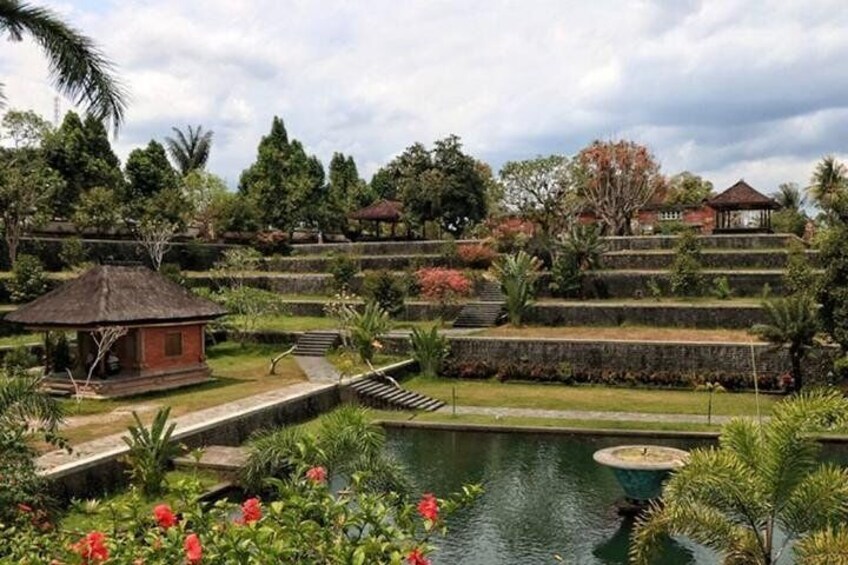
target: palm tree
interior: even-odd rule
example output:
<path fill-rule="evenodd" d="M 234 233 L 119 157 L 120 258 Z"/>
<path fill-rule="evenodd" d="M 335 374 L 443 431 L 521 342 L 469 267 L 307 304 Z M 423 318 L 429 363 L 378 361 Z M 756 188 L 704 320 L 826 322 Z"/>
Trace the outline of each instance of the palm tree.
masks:
<path fill-rule="evenodd" d="M 520 325 L 523 316 L 528 307 L 532 304 L 535 294 L 535 283 L 538 277 L 538 273 L 541 268 L 541 261 L 537 258 L 528 254 L 522 250 L 516 254 L 503 257 L 492 266 L 493 273 L 499 283 L 506 298 L 506 308 L 510 323 L 515 326 Z"/>
<path fill-rule="evenodd" d="M 62 407 L 55 399 L 44 393 L 41 387 L 41 379 L 31 376 L 24 369 L 8 367 L 3 371 L 4 375 L 0 377 L 0 435 L 22 437 L 30 430 L 25 422 L 34 422 L 38 431 L 44 432 L 49 436 L 55 435 L 63 418 Z"/>
<path fill-rule="evenodd" d="M 832 156 L 826 156 L 816 167 L 808 191 L 822 208 L 826 211 L 833 211 L 845 197 L 845 193 L 848 188 L 848 169 Z"/>
<path fill-rule="evenodd" d="M 195 128 L 189 125 L 186 133 L 175 127 L 171 128 L 176 137 L 166 137 L 165 140 L 168 151 L 176 167 L 183 176 L 194 170 L 200 170 L 204 168 L 208 160 L 214 131 L 203 131 L 203 126 L 199 125 Z"/>
<path fill-rule="evenodd" d="M 840 554 L 830 542 L 848 546 L 848 534 L 843 523 L 848 517 L 848 469 L 817 461 L 819 445 L 810 433 L 844 427 L 848 421 L 848 401 L 837 390 L 802 394 L 777 404 L 767 425 L 749 419 L 735 419 L 723 427 L 718 446 L 693 450 L 686 465 L 673 473 L 664 491 L 661 504 L 654 504 L 637 523 L 630 551 L 633 562 L 638 564 L 651 563 L 659 541 L 666 535 L 682 535 L 721 554 L 725 564 L 772 565 L 794 544 L 795 555 L 805 557 L 803 563 L 845 563 L 826 559 Z M 775 536 L 778 528 L 783 536 Z"/>
<path fill-rule="evenodd" d="M 818 309 L 814 301 L 805 293 L 800 293 L 785 298 L 764 302 L 763 307 L 769 322 L 765 324 L 757 324 L 752 327 L 752 331 L 768 341 L 781 346 L 788 346 L 791 365 L 791 375 L 795 384 L 796 391 L 802 388 L 802 361 L 809 347 L 813 345 L 815 336 L 819 329 L 818 314 Z"/>
<path fill-rule="evenodd" d="M 113 65 L 95 45 L 93 41 L 60 19 L 53 11 L 16 0 L 0 0 L 0 31 L 5 32 L 11 41 L 21 41 L 27 35 L 31 36 L 40 46 L 49 60 L 51 75 L 58 90 L 73 99 L 76 104 L 84 105 L 89 113 L 100 119 L 109 119 L 116 130 L 123 122 L 126 103 L 126 92 L 113 73 Z"/>
<path fill-rule="evenodd" d="M 796 211 L 800 211 L 802 207 L 806 204 L 807 198 L 802 192 L 799 186 L 795 183 L 783 183 L 779 185 L 777 192 L 773 194 L 774 200 L 784 209 Z"/>

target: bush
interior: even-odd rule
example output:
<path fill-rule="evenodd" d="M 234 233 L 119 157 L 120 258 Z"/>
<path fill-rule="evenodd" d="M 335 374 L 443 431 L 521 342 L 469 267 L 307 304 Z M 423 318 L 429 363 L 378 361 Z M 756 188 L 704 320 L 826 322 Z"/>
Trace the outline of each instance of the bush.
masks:
<path fill-rule="evenodd" d="M 772 214 L 771 222 L 775 233 L 780 233 L 793 234 L 799 237 L 804 236 L 808 219 L 806 215 L 799 211 L 794 209 L 785 209 L 777 211 Z"/>
<path fill-rule="evenodd" d="M 359 354 L 362 361 L 370 363 L 376 352 L 381 346 L 378 340 L 392 328 L 388 313 L 381 309 L 379 305 L 373 302 L 368 302 L 362 311 L 353 313 L 350 325 L 350 340 L 353 347 Z"/>
<path fill-rule="evenodd" d="M 680 236 L 676 249 L 676 255 L 670 272 L 671 292 L 677 296 L 697 296 L 703 292 L 703 280 L 701 272 L 701 257 L 700 244 L 693 230 L 688 230 Z"/>
<path fill-rule="evenodd" d="M 333 254 L 330 259 L 328 269 L 333 277 L 333 287 L 335 292 L 339 292 L 349 289 L 354 278 L 360 270 L 359 262 L 349 255 Z"/>
<path fill-rule="evenodd" d="M 182 286 L 184 286 L 186 282 L 185 278 L 182 274 L 179 263 L 163 263 L 160 268 L 159 273 L 170 280 Z"/>
<path fill-rule="evenodd" d="M 22 303 L 30 301 L 45 293 L 48 288 L 48 282 L 47 277 L 40 261 L 36 257 L 25 254 L 18 256 L 15 264 L 12 270 L 12 279 L 7 282 L 7 288 L 12 302 L 17 303 Z"/>
<path fill-rule="evenodd" d="M 691 227 L 686 225 L 685 223 L 679 220 L 673 220 L 669 221 L 665 221 L 659 222 L 654 225 L 653 232 L 658 235 L 677 235 L 691 230 Z"/>
<path fill-rule="evenodd" d="M 663 296 L 663 290 L 661 285 L 657 279 L 652 277 L 648 280 L 646 284 L 649 295 L 656 301 L 660 301 Z"/>
<path fill-rule="evenodd" d="M 837 383 L 844 381 L 848 378 L 848 356 L 844 355 L 835 360 L 833 364 L 833 372 Z"/>
<path fill-rule="evenodd" d="M 128 428 L 129 435 L 122 438 L 129 448 L 126 460 L 130 467 L 129 473 L 133 484 L 137 487 L 146 495 L 157 495 L 161 493 L 166 471 L 171 459 L 179 453 L 178 446 L 170 441 L 176 424 L 167 422 L 171 407 L 165 407 L 158 411 L 149 429 L 142 424 L 135 410 L 132 414 L 136 424 Z"/>
<path fill-rule="evenodd" d="M 820 261 L 824 268 L 819 284 L 818 297 L 821 304 L 821 315 L 825 329 L 836 342 L 842 347 L 843 351 L 848 351 L 848 226 L 836 225 L 828 230 L 821 239 L 820 248 Z"/>
<path fill-rule="evenodd" d="M 364 295 L 367 299 L 376 303 L 391 316 L 396 316 L 402 313 L 404 309 L 406 294 L 406 288 L 403 281 L 396 277 L 391 272 L 384 270 L 370 272 L 366 275 L 363 286 L 364 290 Z"/>
<path fill-rule="evenodd" d="M 571 253 L 561 253 L 554 261 L 551 272 L 551 282 L 549 286 L 552 295 L 556 297 L 565 298 L 569 298 L 581 295 L 581 291 L 583 283 L 583 272 L 575 255 Z"/>
<path fill-rule="evenodd" d="M 71 237 L 63 240 L 62 239 L 59 257 L 65 268 L 72 269 L 76 268 L 83 264 L 86 260 L 86 252 L 81 238 L 77 237 Z"/>
<path fill-rule="evenodd" d="M 721 277 L 717 277 L 713 279 L 713 293 L 715 297 L 721 300 L 729 300 L 733 294 L 727 277 L 723 276 Z"/>
<path fill-rule="evenodd" d="M 812 267 L 806 252 L 806 247 L 801 243 L 793 240 L 790 244 L 786 268 L 783 274 L 783 283 L 787 294 L 794 294 L 805 293 L 814 297 L 818 294 L 819 277 L 815 272 Z"/>
<path fill-rule="evenodd" d="M 520 325 L 524 314 L 535 298 L 535 286 L 541 264 L 538 258 L 532 257 L 524 251 L 520 251 L 515 255 L 503 257 L 493 266 L 494 274 L 499 283 L 506 298 L 506 308 L 510 323 L 515 326 Z"/>
<path fill-rule="evenodd" d="M 438 376 L 443 362 L 449 352 L 449 344 L 447 338 L 439 334 L 439 330 L 438 325 L 433 325 L 428 331 L 421 328 L 413 328 L 410 338 L 410 342 L 412 349 L 414 359 L 418 362 L 421 373 L 426 376 L 433 377 Z"/>
<path fill-rule="evenodd" d="M 434 301 L 442 305 L 454 304 L 459 298 L 469 296 L 472 289 L 471 283 L 467 276 L 460 271 L 436 267 L 420 269 L 416 273 L 420 290 L 420 295 L 427 300 Z"/>
<path fill-rule="evenodd" d="M 523 249 L 532 237 L 535 232 L 535 227 L 533 223 L 519 218 L 510 218 L 502 220 L 491 227 L 491 236 L 494 242 L 496 251 L 500 253 L 513 253 Z"/>
<path fill-rule="evenodd" d="M 8 374 L 21 370 L 27 370 L 35 366 L 38 362 L 37 356 L 33 354 L 29 347 L 20 346 L 8 351 L 2 359 L 4 371 Z"/>
<path fill-rule="evenodd" d="M 490 246 L 483 244 L 464 244 L 457 247 L 457 256 L 464 266 L 475 269 L 485 269 L 489 268 L 498 255 Z"/>

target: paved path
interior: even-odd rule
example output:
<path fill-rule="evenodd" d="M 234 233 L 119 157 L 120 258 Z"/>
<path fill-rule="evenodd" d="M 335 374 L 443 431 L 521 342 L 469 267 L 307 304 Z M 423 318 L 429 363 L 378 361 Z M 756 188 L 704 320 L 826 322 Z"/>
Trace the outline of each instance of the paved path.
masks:
<path fill-rule="evenodd" d="M 182 415 L 171 419 L 176 425 L 174 434 L 175 440 L 187 433 L 213 424 L 219 421 L 237 417 L 241 414 L 254 411 L 332 386 L 329 382 L 322 383 L 308 382 L 294 384 L 272 391 L 247 397 L 242 399 Z M 123 438 L 127 431 L 122 432 L 75 445 L 71 454 L 59 449 L 45 454 L 37 458 L 37 466 L 46 474 L 60 472 L 66 466 L 86 459 L 112 456 L 128 450 Z"/>
<path fill-rule="evenodd" d="M 705 414 L 675 414 L 628 412 L 602 411 L 553 410 L 518 408 L 470 406 L 456 406 L 456 413 L 462 415 L 482 415 L 494 417 L 515 417 L 581 420 L 663 423 L 682 423 L 707 424 L 707 418 Z M 723 424 L 730 421 L 732 417 L 713 415 L 712 424 Z M 437 411 L 441 413 L 453 413 L 453 406 L 445 406 Z"/>
<path fill-rule="evenodd" d="M 309 381 L 313 383 L 338 383 L 341 377 L 341 375 L 331 363 L 324 357 L 301 356 L 295 355 L 293 358 L 304 373 Z"/>

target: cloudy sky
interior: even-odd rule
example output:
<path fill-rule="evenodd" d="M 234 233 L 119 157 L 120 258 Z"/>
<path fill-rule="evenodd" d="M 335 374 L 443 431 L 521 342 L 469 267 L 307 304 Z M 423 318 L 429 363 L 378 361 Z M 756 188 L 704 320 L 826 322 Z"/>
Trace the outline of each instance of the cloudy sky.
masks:
<path fill-rule="evenodd" d="M 153 137 L 162 139 L 173 125 L 200 124 L 216 133 L 210 168 L 234 186 L 241 170 L 254 159 L 257 144 L 275 114 L 283 117 L 290 132 L 327 163 L 334 150 L 353 155 L 365 176 L 416 140 L 427 143 L 451 133 L 460 135 L 468 151 L 498 168 L 504 161 L 552 153 L 574 153 L 593 139 L 626 137 L 649 145 L 669 174 L 686 169 L 705 176 L 720 189 L 741 178 L 768 192 L 785 180 L 806 184 L 815 161 L 825 154 L 848 155 L 848 13 L 843 0 L 664 0 L 362 0 L 358 1 L 194 0 L 31 0 L 52 8 L 96 40 L 116 65 L 132 96 L 126 123 L 115 143 L 120 157 Z M 0 75 L 10 107 L 35 110 L 52 119 L 54 95 L 43 56 L 33 44 L 5 44 L 0 55 Z"/>

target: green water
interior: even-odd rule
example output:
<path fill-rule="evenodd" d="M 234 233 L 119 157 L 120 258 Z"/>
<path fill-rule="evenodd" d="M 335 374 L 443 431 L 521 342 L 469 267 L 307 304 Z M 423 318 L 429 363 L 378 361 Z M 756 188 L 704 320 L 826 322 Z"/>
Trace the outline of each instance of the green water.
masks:
<path fill-rule="evenodd" d="M 482 483 L 485 493 L 474 505 L 452 517 L 448 537 L 437 542 L 439 550 L 432 558 L 437 565 L 590 564 L 625 564 L 631 524 L 617 514 L 614 503 L 624 495 L 611 471 L 596 464 L 591 457 L 596 449 L 621 444 L 646 443 L 637 439 L 495 433 L 454 432 L 430 430 L 388 429 L 388 448 L 407 466 L 417 488 L 443 495 L 459 490 L 465 483 Z M 714 555 L 686 540 L 675 540 L 666 546 L 663 559 L 657 564 L 714 564 L 718 562 Z M 650 439 L 650 443 L 689 449 L 704 443 Z M 848 459 L 843 453 L 827 457 L 846 464 Z"/>

